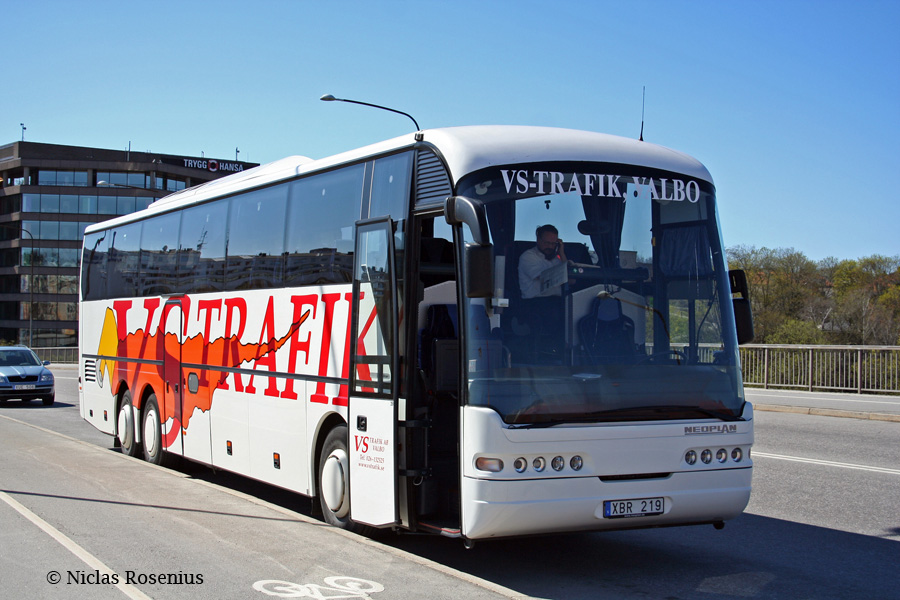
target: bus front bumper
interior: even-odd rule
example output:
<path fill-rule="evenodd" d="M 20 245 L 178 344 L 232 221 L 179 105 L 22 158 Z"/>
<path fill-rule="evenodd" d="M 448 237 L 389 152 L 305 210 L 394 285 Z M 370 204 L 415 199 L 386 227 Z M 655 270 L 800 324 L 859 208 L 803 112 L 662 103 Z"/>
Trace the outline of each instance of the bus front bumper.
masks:
<path fill-rule="evenodd" d="M 702 472 L 674 473 L 664 478 L 656 479 L 603 482 L 597 477 L 568 478 L 514 481 L 466 478 L 463 484 L 463 535 L 470 539 L 562 532 L 623 529 L 722 522 L 738 516 L 749 502 L 752 467 Z M 615 517 L 604 517 L 604 502 L 660 498 L 664 500 L 664 513 L 656 515 Z"/>

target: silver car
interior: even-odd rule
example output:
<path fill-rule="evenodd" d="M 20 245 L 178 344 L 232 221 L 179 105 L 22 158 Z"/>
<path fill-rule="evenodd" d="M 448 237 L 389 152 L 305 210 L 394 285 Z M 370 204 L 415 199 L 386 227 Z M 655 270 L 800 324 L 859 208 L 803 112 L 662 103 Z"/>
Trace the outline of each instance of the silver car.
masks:
<path fill-rule="evenodd" d="M 12 399 L 20 399 L 24 401 L 28 401 L 34 398 L 40 398 L 44 405 L 52 405 L 55 400 L 55 383 L 53 374 L 47 367 L 51 361 L 41 361 L 32 350 L 24 346 L 0 347 L 0 404 Z"/>

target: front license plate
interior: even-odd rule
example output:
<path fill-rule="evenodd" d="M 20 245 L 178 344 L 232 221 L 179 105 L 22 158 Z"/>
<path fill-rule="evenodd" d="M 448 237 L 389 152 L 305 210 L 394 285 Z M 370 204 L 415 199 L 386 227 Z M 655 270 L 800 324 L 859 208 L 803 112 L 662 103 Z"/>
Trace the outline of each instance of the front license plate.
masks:
<path fill-rule="evenodd" d="M 16 390 L 33 390 L 37 387 L 36 386 L 32 384 L 25 384 L 21 385 L 15 385 L 14 388 Z"/>
<path fill-rule="evenodd" d="M 618 518 L 648 516 L 663 514 L 665 510 L 665 500 L 661 497 L 653 498 L 628 499 L 624 500 L 604 501 L 604 518 Z"/>

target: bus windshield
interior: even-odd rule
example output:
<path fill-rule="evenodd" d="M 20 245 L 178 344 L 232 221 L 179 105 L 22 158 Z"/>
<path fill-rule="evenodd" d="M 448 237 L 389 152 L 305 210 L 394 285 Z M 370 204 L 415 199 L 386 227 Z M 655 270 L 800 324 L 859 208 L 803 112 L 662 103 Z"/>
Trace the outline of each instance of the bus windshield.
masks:
<path fill-rule="evenodd" d="M 714 187 L 709 182 L 687 176 L 620 165 L 579 163 L 549 164 L 494 168 L 474 173 L 460 182 L 458 194 L 483 201 L 495 255 L 494 297 L 468 299 L 464 319 L 467 332 L 465 363 L 468 404 L 493 408 L 506 423 L 530 427 L 575 422 L 608 422 L 708 418 L 739 420 L 744 403 L 730 290 L 716 214 Z"/>

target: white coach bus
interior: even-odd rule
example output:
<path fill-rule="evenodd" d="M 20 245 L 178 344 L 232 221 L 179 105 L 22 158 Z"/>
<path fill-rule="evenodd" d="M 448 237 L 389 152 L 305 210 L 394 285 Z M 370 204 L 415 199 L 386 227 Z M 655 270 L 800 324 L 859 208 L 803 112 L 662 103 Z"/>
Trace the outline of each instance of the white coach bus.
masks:
<path fill-rule="evenodd" d="M 538 533 L 722 523 L 742 513 L 751 495 L 753 413 L 742 388 L 738 343 L 753 337 L 744 274 L 726 270 L 712 179 L 702 164 L 685 155 L 648 143 L 588 132 L 547 128 L 490 126 L 426 130 L 321 160 L 292 157 L 172 194 L 142 211 L 91 226 L 85 233 L 80 290 L 80 399 L 83 418 L 118 441 L 123 452 L 159 464 L 176 455 L 315 497 L 328 523 L 350 529 L 384 528 L 441 534 L 473 540 Z"/>

